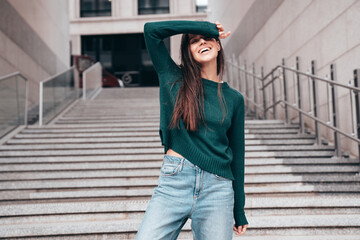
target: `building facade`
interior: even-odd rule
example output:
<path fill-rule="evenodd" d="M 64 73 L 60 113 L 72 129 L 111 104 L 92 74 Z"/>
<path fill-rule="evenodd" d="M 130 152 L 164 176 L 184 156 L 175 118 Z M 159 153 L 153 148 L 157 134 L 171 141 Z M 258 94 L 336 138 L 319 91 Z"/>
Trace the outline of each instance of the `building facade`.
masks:
<path fill-rule="evenodd" d="M 240 65 L 244 66 L 245 60 L 250 70 L 255 63 L 255 73 L 260 75 L 260 67 L 264 67 L 265 74 L 278 65 L 285 59 L 286 65 L 295 68 L 297 55 L 300 59 L 301 70 L 311 72 L 311 61 L 315 60 L 317 64 L 316 70 L 319 76 L 330 79 L 330 65 L 335 63 L 337 71 L 337 81 L 346 85 L 354 78 L 354 70 L 360 68 L 360 33 L 357 29 L 360 23 L 360 0 L 273 0 L 269 1 L 259 0 L 227 0 L 221 1 L 209 0 L 208 9 L 208 17 L 210 21 L 220 20 L 226 29 L 233 32 L 228 39 L 223 40 L 227 57 L 234 55 L 236 60 L 241 59 Z M 339 110 L 337 114 L 339 121 L 338 127 L 351 135 L 353 131 L 349 90 L 345 89 L 338 89 L 338 100 Z M 326 83 L 319 83 L 317 95 L 318 99 L 318 117 L 325 121 L 331 122 L 327 94 L 328 89 Z M 301 78 L 301 85 L 302 93 L 301 98 L 304 111 L 313 112 L 310 107 L 312 99 L 308 87 L 309 82 L 307 78 Z M 357 156 L 359 147 L 352 141 L 345 137 L 341 137 L 341 146 Z M 296 97 L 293 76 L 289 73 L 287 89 L 290 103 L 295 103 Z M 333 132 L 324 126 L 320 126 L 322 137 L 334 141 Z M 314 121 L 305 117 L 305 125 L 314 131 Z M 298 121 L 298 113 L 294 111 L 289 111 L 291 120 Z M 284 112 L 279 105 L 278 109 L 278 117 L 284 119 Z M 283 97 L 279 89 L 277 99 Z"/>
<path fill-rule="evenodd" d="M 49 77 L 70 68 L 70 51 L 69 22 L 68 1 L 58 0 L 47 1 L 29 0 L 25 1 L 19 0 L 0 0 L 0 77 L 16 72 L 23 74 L 29 81 L 29 108 L 38 104 L 39 82 Z"/>
<path fill-rule="evenodd" d="M 146 49 L 143 34 L 143 28 L 145 23 L 151 21 L 174 20 L 197 20 L 201 19 L 206 20 L 207 17 L 206 10 L 207 1 L 191 0 L 110 0 L 70 0 L 70 32 L 72 47 L 72 54 L 77 55 L 88 55 L 96 61 L 100 61 L 105 69 L 120 79 L 126 78 L 128 82 L 143 86 L 153 86 L 158 84 L 156 74 L 153 68 Z M 178 35 L 164 40 L 165 44 L 168 48 L 173 59 L 179 62 L 179 55 L 180 37 Z"/>

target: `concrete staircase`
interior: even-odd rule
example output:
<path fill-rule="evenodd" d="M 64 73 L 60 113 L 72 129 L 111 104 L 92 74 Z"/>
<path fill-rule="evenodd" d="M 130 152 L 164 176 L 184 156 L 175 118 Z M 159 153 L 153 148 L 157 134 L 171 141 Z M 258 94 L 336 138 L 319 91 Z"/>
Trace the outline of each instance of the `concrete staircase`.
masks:
<path fill-rule="evenodd" d="M 159 115 L 158 88 L 127 88 L 125 89 L 105 89 L 92 101 L 79 101 L 48 126 L 41 128 L 30 126 L 22 130 L 0 147 L 0 238 L 13 239 L 134 239 L 149 200 L 157 183 L 164 152 L 158 135 Z M 245 235 L 239 237 L 234 234 L 234 239 L 305 240 L 331 240 L 360 239 L 360 189 L 359 164 L 358 160 L 333 158 L 334 149 L 330 146 L 316 146 L 313 134 L 299 134 L 298 125 L 286 125 L 280 120 L 256 120 L 246 119 L 246 211 L 249 222 L 249 227 Z M 180 234 L 179 239 L 192 239 L 189 219 Z"/>

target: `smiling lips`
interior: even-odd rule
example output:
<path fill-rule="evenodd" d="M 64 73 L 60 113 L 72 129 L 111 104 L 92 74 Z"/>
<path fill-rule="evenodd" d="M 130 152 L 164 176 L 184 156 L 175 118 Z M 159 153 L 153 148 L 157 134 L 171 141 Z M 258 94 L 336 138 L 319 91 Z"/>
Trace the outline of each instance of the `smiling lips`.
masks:
<path fill-rule="evenodd" d="M 198 52 L 201 54 L 205 52 L 210 51 L 211 48 L 206 47 L 202 49 Z"/>

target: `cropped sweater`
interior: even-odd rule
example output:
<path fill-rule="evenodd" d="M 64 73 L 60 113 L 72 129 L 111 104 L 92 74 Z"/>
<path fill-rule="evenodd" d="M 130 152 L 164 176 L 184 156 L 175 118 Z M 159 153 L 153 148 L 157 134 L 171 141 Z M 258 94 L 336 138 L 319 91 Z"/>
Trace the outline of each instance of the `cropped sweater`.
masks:
<path fill-rule="evenodd" d="M 244 103 L 243 96 L 236 90 L 230 87 L 226 82 L 220 83 L 210 80 L 202 78 L 204 97 L 205 118 L 206 126 L 202 123 L 198 128 L 198 131 L 187 131 L 181 117 L 179 121 L 180 131 L 177 127 L 170 129 L 169 124 L 171 120 L 175 104 L 176 97 L 182 83 L 182 73 L 180 68 L 173 60 L 169 54 L 164 44 L 163 39 L 177 34 L 187 33 L 198 34 L 211 37 L 218 39 L 219 33 L 217 29 L 216 24 L 204 21 L 173 20 L 169 21 L 149 22 L 144 25 L 144 34 L 146 46 L 155 69 L 158 75 L 159 81 L 160 113 L 160 122 L 159 133 L 162 145 L 164 146 L 164 154 L 170 148 L 184 157 L 202 169 L 211 173 L 233 180 L 232 183 L 234 191 L 234 216 L 236 228 L 241 225 L 248 224 L 244 211 L 245 200 L 244 185 L 244 157 L 245 153 L 244 134 Z M 222 124 L 223 114 L 222 106 L 217 95 L 219 83 L 221 85 L 224 98 L 226 117 Z"/>

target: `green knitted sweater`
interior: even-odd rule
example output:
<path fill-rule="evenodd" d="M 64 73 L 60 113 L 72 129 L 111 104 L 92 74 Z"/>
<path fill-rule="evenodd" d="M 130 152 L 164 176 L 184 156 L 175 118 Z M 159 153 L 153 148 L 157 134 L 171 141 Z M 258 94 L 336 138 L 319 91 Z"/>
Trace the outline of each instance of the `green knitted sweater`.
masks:
<path fill-rule="evenodd" d="M 180 68 L 173 60 L 169 54 L 164 44 L 163 39 L 177 34 L 187 33 L 198 34 L 212 37 L 218 39 L 219 33 L 217 29 L 216 24 L 204 21 L 195 21 L 176 20 L 172 21 L 149 22 L 144 25 L 144 35 L 147 48 L 149 54 L 159 78 L 160 116 L 160 127 L 159 132 L 162 144 L 164 147 L 164 154 L 170 148 L 204 170 L 232 180 L 235 200 L 234 209 L 235 226 L 248 224 L 244 211 L 245 200 L 244 185 L 244 157 L 245 153 L 244 134 L 244 101 L 242 95 L 236 90 L 232 88 L 225 82 L 221 83 L 202 78 L 204 93 L 204 97 L 205 119 L 207 126 L 202 123 L 198 130 L 200 131 L 187 131 L 181 118 L 179 122 L 180 130 L 176 127 L 173 130 L 168 127 L 171 120 L 177 93 L 181 85 L 182 74 Z M 218 85 L 220 83 L 225 100 L 225 104 L 226 118 L 222 124 L 223 114 L 222 106 L 217 94 L 218 90 Z M 174 82 L 176 84 L 171 88 Z"/>

